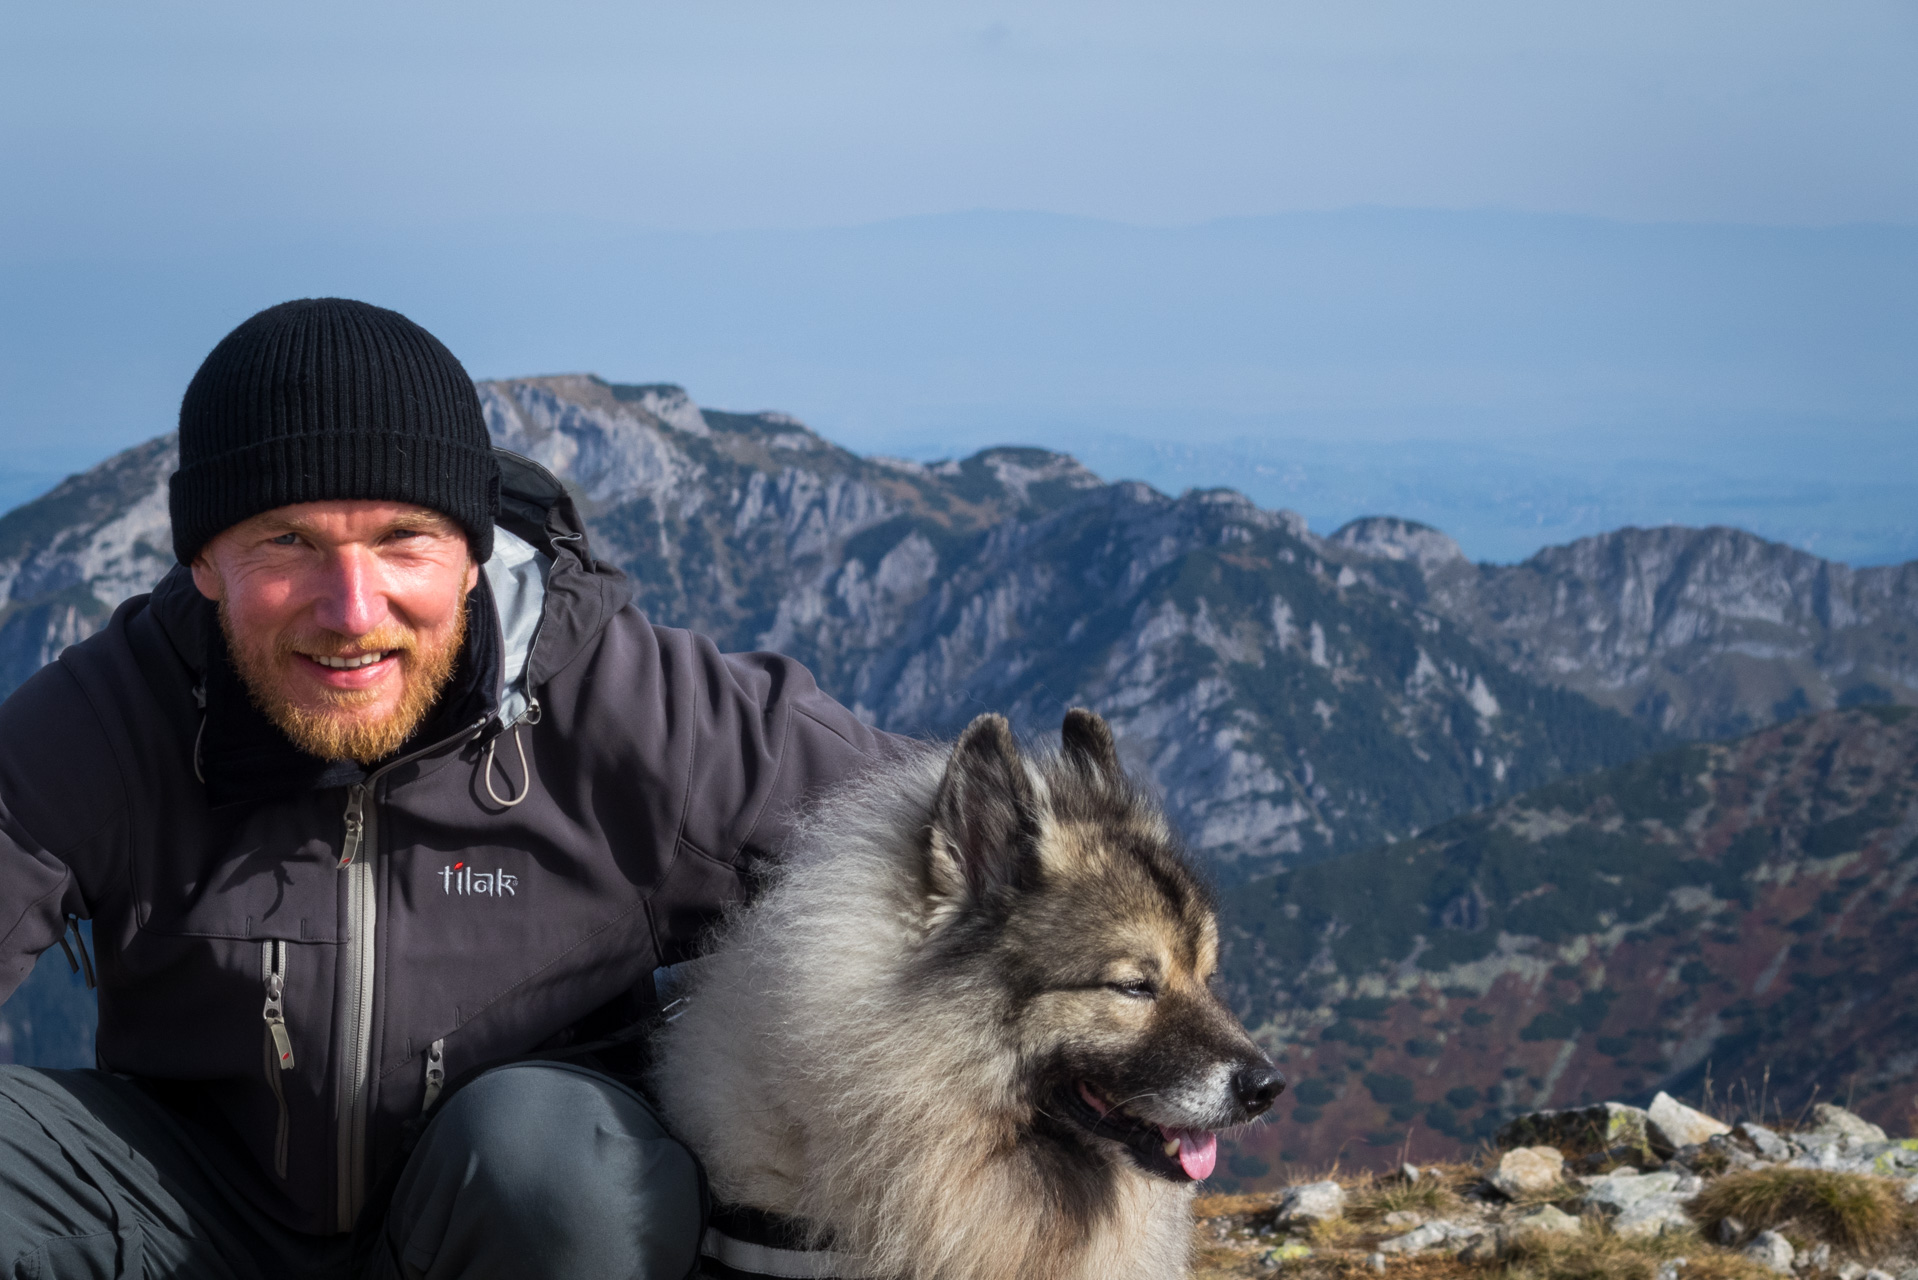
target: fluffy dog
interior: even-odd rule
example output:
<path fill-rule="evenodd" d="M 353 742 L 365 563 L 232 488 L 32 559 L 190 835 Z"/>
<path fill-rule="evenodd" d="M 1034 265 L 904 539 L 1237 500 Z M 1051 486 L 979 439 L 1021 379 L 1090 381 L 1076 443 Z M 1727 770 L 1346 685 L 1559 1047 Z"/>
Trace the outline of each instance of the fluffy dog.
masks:
<path fill-rule="evenodd" d="M 1208 985 L 1218 962 L 1215 908 L 1159 811 L 1124 774 L 1104 721 L 1076 708 L 1064 718 L 1062 752 L 1023 756 L 1002 716 L 977 718 L 951 749 L 888 765 L 822 801 L 799 829 L 781 868 L 756 903 L 729 921 L 690 982 L 685 1012 L 662 1031 L 652 1081 L 669 1123 L 704 1160 L 716 1199 L 803 1222 L 812 1245 L 830 1247 L 842 1274 L 944 1280 L 1179 1277 L 1187 1264 L 1192 1185 L 1213 1171 L 1217 1131 L 1252 1120 L 1270 1107 L 1285 1082 Z"/>

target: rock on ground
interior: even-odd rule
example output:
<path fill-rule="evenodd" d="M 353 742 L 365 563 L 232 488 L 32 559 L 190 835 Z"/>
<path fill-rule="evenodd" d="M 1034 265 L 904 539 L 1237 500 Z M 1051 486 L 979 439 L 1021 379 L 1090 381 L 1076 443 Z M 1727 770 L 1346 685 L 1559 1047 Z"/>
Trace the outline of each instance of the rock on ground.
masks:
<path fill-rule="evenodd" d="M 1545 1193 L 1563 1181 L 1564 1159 L 1556 1148 L 1547 1145 L 1514 1149 L 1505 1153 L 1488 1181 L 1501 1193 L 1514 1200 Z"/>
<path fill-rule="evenodd" d="M 1783 1162 L 1792 1159 L 1797 1153 L 1797 1149 L 1788 1141 L 1764 1126 L 1747 1121 L 1738 1125 L 1733 1132 L 1734 1137 L 1742 1139 L 1764 1159 L 1775 1162 Z"/>
<path fill-rule="evenodd" d="M 1402 1235 L 1382 1241 L 1376 1246 L 1379 1252 L 1387 1254 L 1412 1253 L 1435 1247 L 1452 1240 L 1482 1234 L 1482 1228 L 1446 1221 L 1435 1221 L 1424 1225 Z"/>
<path fill-rule="evenodd" d="M 1685 1105 L 1662 1091 L 1656 1095 L 1647 1112 L 1649 1119 L 1663 1135 L 1672 1149 L 1704 1144 L 1713 1137 L 1731 1132 L 1730 1126 Z"/>
<path fill-rule="evenodd" d="M 1534 1112 L 1517 1117 L 1499 1129 L 1494 1139 L 1500 1148 L 1548 1145 L 1572 1157 L 1622 1148 L 1634 1152 L 1649 1160 L 1653 1154 L 1650 1117 L 1644 1110 L 1613 1102 L 1607 1102 L 1587 1107 L 1563 1110 Z"/>
<path fill-rule="evenodd" d="M 1341 1217 L 1344 1213 L 1346 1196 L 1343 1187 L 1335 1181 L 1323 1181 L 1290 1187 L 1280 1201 L 1276 1217 L 1278 1222 L 1288 1224 L 1305 1224 L 1328 1221 Z"/>
<path fill-rule="evenodd" d="M 1624 1209 L 1613 1222 L 1612 1229 L 1615 1235 L 1630 1238 L 1654 1237 L 1669 1231 L 1684 1231 L 1693 1225 L 1684 1205 L 1684 1197 L 1667 1191 L 1642 1197 Z"/>
<path fill-rule="evenodd" d="M 1627 1173 L 1621 1171 L 1606 1176 L 1583 1179 L 1586 1186 L 1582 1199 L 1586 1205 L 1620 1214 L 1647 1197 L 1673 1194 L 1678 1190 L 1681 1178 L 1677 1172 L 1664 1171 L 1647 1174 Z"/>
<path fill-rule="evenodd" d="M 1744 1256 L 1778 1274 L 1792 1274 L 1796 1250 L 1782 1234 L 1769 1230 L 1760 1232 L 1742 1252 Z"/>
<path fill-rule="evenodd" d="M 1841 1107 L 1821 1103 L 1812 1108 L 1813 1126 L 1811 1130 L 1813 1134 L 1837 1137 L 1850 1137 L 1863 1142 L 1887 1142 L 1887 1135 L 1882 1128 Z"/>
<path fill-rule="evenodd" d="M 1546 1205 L 1518 1217 L 1509 1228 L 1514 1234 L 1539 1233 L 1576 1235 L 1583 1230 L 1580 1219 L 1550 1205 Z"/>

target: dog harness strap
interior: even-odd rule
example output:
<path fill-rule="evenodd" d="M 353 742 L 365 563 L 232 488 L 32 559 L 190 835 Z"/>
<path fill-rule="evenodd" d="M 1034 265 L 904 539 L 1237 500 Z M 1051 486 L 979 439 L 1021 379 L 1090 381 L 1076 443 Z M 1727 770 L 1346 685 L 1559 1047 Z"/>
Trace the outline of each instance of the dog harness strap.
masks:
<path fill-rule="evenodd" d="M 782 1216 L 744 1206 L 717 1204 L 700 1248 L 705 1273 L 717 1280 L 869 1280 L 870 1273 L 858 1268 L 847 1255 L 825 1248 L 808 1248 L 805 1244 L 808 1234 L 802 1225 Z"/>

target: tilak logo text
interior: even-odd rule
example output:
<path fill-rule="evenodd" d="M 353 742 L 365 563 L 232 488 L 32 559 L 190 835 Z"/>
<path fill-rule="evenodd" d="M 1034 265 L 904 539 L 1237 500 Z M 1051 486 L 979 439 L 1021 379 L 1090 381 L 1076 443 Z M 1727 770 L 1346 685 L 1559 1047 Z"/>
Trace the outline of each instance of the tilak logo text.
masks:
<path fill-rule="evenodd" d="M 500 870 L 482 871 L 475 869 L 462 862 L 443 867 L 441 874 L 444 893 L 461 895 L 516 896 L 516 887 L 519 877 Z"/>

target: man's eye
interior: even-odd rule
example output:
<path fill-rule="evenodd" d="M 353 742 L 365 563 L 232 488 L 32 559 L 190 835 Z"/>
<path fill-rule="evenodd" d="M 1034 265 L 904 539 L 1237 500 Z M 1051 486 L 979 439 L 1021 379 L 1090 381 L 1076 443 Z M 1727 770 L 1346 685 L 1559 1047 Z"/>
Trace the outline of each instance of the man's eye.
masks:
<path fill-rule="evenodd" d="M 272 545 L 283 546 L 294 546 L 299 544 L 299 535 L 289 532 L 276 536 L 270 540 Z"/>

